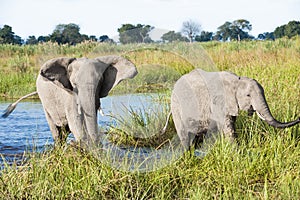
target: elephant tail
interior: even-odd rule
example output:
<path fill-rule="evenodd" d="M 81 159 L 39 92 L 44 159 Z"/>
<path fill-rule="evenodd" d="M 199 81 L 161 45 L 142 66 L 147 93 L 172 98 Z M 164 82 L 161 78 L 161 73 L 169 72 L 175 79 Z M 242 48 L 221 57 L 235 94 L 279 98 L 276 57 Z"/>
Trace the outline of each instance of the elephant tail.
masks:
<path fill-rule="evenodd" d="M 34 92 L 33 92 L 22 97 L 15 102 L 9 105 L 2 115 L 3 118 L 5 118 L 9 116 L 13 111 L 16 107 L 18 103 L 24 99 L 28 98 L 29 97 L 37 94 L 37 91 L 36 91 Z"/>

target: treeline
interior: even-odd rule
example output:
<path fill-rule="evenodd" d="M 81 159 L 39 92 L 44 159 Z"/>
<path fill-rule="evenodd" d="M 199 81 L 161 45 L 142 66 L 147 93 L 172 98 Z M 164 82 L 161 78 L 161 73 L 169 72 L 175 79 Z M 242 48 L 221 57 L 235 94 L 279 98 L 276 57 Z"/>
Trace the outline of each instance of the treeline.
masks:
<path fill-rule="evenodd" d="M 50 34 L 46 36 L 41 36 L 37 37 L 33 35 L 28 37 L 25 41 L 18 36 L 12 31 L 12 27 L 8 25 L 4 25 L 4 27 L 0 29 L 0 44 L 17 44 L 21 45 L 24 44 L 31 45 L 49 41 L 58 43 L 59 44 L 69 44 L 74 45 L 80 43 L 84 41 L 98 41 L 102 42 L 105 41 L 109 41 L 109 39 L 107 35 L 100 36 L 99 38 L 93 35 L 89 36 L 85 34 L 81 34 L 80 31 L 80 27 L 77 25 L 73 23 L 68 23 L 70 24 L 61 24 L 57 25 L 53 32 Z"/>
<path fill-rule="evenodd" d="M 297 35 L 300 35 L 300 21 L 291 21 L 287 24 L 278 27 L 272 32 L 265 32 L 258 35 L 256 38 L 248 33 L 252 30 L 252 25 L 248 20 L 241 19 L 230 22 L 226 22 L 222 25 L 218 27 L 216 33 L 202 30 L 201 25 L 191 20 L 183 22 L 181 32 L 170 31 L 162 35 L 159 42 L 171 42 L 175 41 L 198 42 L 203 42 L 215 40 L 218 41 L 230 41 L 237 40 L 235 41 L 248 40 L 274 40 L 278 38 L 286 37 L 291 38 Z M 114 43 L 117 42 L 105 35 L 99 37 L 92 35 L 81 34 L 79 25 L 72 23 L 67 24 L 58 24 L 52 33 L 46 36 L 39 36 L 37 37 L 33 35 L 24 40 L 19 36 L 14 33 L 9 25 L 4 25 L 0 30 L 0 44 L 4 44 L 31 45 L 49 41 L 58 43 L 59 44 L 67 44 L 74 45 L 86 41 L 109 42 Z M 123 44 L 134 43 L 147 43 L 156 42 L 150 37 L 150 33 L 155 27 L 148 25 L 139 24 L 135 25 L 131 24 L 124 24 L 118 29 L 119 37 L 119 42 Z"/>

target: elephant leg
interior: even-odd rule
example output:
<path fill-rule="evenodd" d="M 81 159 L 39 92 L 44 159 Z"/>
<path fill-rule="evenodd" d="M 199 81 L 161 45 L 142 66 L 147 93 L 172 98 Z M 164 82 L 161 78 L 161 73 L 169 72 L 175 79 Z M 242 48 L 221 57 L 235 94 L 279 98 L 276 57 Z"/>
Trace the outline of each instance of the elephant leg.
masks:
<path fill-rule="evenodd" d="M 236 116 L 227 116 L 225 122 L 223 129 L 223 133 L 225 137 L 226 138 L 227 138 L 231 141 L 233 141 L 236 137 L 235 130 L 235 126 Z"/>
<path fill-rule="evenodd" d="M 46 119 L 48 123 L 53 138 L 55 143 L 61 143 L 60 138 L 60 131 L 57 126 L 56 126 L 51 118 L 51 117 L 45 109 L 45 113 Z"/>
<path fill-rule="evenodd" d="M 193 134 L 189 132 L 184 131 L 186 130 L 180 130 L 182 131 L 178 132 L 178 135 L 180 139 L 180 141 L 182 145 L 185 150 L 189 150 L 191 146 L 193 141 L 193 137 L 192 136 Z"/>

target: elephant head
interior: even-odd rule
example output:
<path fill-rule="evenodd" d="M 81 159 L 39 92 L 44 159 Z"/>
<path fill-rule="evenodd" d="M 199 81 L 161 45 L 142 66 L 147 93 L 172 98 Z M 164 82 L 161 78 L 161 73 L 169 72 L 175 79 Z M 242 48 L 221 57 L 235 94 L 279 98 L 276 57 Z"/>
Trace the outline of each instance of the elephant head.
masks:
<path fill-rule="evenodd" d="M 120 82 L 124 79 L 132 78 L 137 74 L 137 70 L 134 64 L 125 58 L 118 56 L 102 56 L 94 59 L 82 58 L 57 58 L 47 61 L 42 67 L 40 71 L 41 81 L 38 77 L 37 86 L 37 90 L 46 112 L 50 113 L 52 108 L 46 108 L 50 105 L 44 105 L 45 99 L 49 99 L 49 91 L 48 93 L 49 86 L 41 86 L 49 81 L 55 84 L 55 88 L 59 87 L 65 91 L 73 102 L 67 102 L 68 106 L 60 106 L 67 110 L 65 113 L 67 122 L 69 127 L 77 140 L 90 140 L 94 142 L 97 140 L 98 125 L 97 124 L 97 111 L 100 107 L 100 98 L 107 96 L 110 90 L 116 86 Z M 57 117 L 56 114 L 52 114 L 49 118 L 53 119 Z M 57 127 L 59 125 L 55 122 L 54 122 Z M 52 105 L 57 107 L 60 105 Z M 55 121 L 61 120 L 60 118 Z M 63 94 L 61 97 L 64 98 Z"/>
<path fill-rule="evenodd" d="M 237 116 L 239 110 L 248 111 L 248 115 L 252 115 L 255 111 L 259 117 L 264 121 L 270 125 L 277 128 L 286 128 L 295 125 L 300 122 L 300 118 L 293 121 L 284 123 L 277 120 L 273 117 L 271 113 L 267 102 L 265 97 L 263 88 L 256 80 L 245 77 L 239 77 L 233 74 L 228 75 L 223 79 L 225 83 L 225 88 L 227 100 L 226 102 L 228 106 L 227 107 L 229 113 L 233 116 Z"/>

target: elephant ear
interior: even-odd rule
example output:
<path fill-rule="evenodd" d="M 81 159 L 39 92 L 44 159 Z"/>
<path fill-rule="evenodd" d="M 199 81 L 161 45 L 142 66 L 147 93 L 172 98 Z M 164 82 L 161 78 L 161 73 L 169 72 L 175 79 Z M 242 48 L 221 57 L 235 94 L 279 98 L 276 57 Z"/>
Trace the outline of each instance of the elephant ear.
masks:
<path fill-rule="evenodd" d="M 103 74 L 103 81 L 101 87 L 100 94 L 100 98 L 103 97 L 107 96 L 110 90 L 114 88 L 120 82 L 125 79 L 132 79 L 137 74 L 137 70 L 135 66 L 132 62 L 127 59 L 120 56 L 112 55 L 110 56 L 105 56 L 94 58 L 98 61 L 107 64 L 107 67 Z"/>
<path fill-rule="evenodd" d="M 56 58 L 49 60 L 43 64 L 40 71 L 40 75 L 45 78 L 51 81 L 60 87 L 61 87 L 68 90 L 73 90 L 73 88 L 70 82 L 69 77 L 68 70 L 68 66 L 77 58 L 73 58 L 61 57 L 60 58 Z"/>
<path fill-rule="evenodd" d="M 236 74 L 229 72 L 223 72 L 222 75 L 223 84 L 224 88 L 224 93 L 226 109 L 226 113 L 231 116 L 238 116 L 239 107 L 238 106 L 238 102 L 236 97 L 236 93 L 238 86 L 238 84 L 240 77 L 239 78 Z"/>

